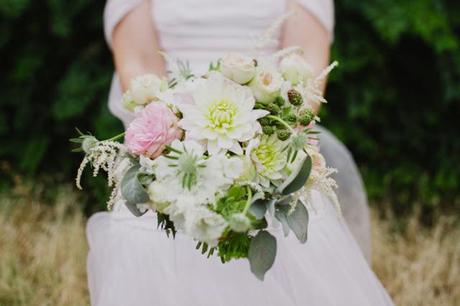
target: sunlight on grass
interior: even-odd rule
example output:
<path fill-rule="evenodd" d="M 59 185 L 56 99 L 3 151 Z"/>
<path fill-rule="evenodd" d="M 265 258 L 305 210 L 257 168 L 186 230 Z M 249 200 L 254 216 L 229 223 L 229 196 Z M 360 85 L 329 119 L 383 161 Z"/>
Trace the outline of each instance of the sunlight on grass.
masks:
<path fill-rule="evenodd" d="M 0 195 L 0 306 L 33 305 L 88 305 L 89 301 L 87 292 L 85 268 L 87 247 L 85 239 L 85 218 L 78 209 L 78 202 L 71 188 L 64 187 L 59 190 L 55 206 L 47 206 L 30 196 L 16 196 Z M 396 234 L 391 228 L 391 222 L 379 220 L 374 213 L 373 222 L 373 263 L 374 269 L 398 305 L 404 306 L 433 305 L 439 306 L 460 305 L 460 231 L 453 218 L 441 217 L 436 225 L 430 230 L 422 228 L 415 216 L 411 218 L 405 234 Z"/>
<path fill-rule="evenodd" d="M 373 222 L 373 264 L 374 270 L 393 298 L 396 305 L 407 306 L 429 305 L 434 306 L 449 306 L 460 305 L 460 230 L 454 217 L 441 216 L 431 230 L 422 227 L 415 215 L 410 219 L 407 228 L 403 234 L 391 234 L 391 223 L 379 220 L 374 215 Z"/>
<path fill-rule="evenodd" d="M 78 210 L 78 204 L 73 194 L 66 188 L 62 188 L 57 197 L 57 201 L 55 207 L 45 206 L 35 200 L 22 197 L 14 199 L 3 195 L 0 199 L 0 306 L 6 306 L 25 305 L 29 306 L 42 305 L 89 305 L 85 281 L 86 245 L 84 229 L 85 219 Z"/>

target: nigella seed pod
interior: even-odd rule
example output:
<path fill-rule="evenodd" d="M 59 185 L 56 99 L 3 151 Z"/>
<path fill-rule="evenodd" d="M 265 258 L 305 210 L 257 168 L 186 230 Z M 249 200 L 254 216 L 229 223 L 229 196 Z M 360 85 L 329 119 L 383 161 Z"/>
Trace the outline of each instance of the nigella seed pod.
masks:
<path fill-rule="evenodd" d="M 272 114 L 275 115 L 279 114 L 281 110 L 279 106 L 273 103 L 269 103 L 271 104 L 268 104 L 266 109 Z"/>
<path fill-rule="evenodd" d="M 274 134 L 275 131 L 273 127 L 271 126 L 264 126 L 263 125 L 262 130 L 264 134 L 269 136 L 273 134 Z"/>
<path fill-rule="evenodd" d="M 269 118 L 265 117 L 259 119 L 259 123 L 263 126 L 269 126 L 271 124 L 271 120 Z"/>
<path fill-rule="evenodd" d="M 297 118 L 294 114 L 290 114 L 286 116 L 285 115 L 284 120 L 290 124 L 295 124 L 297 122 Z"/>
<path fill-rule="evenodd" d="M 285 99 L 284 101 L 283 97 L 279 96 L 275 98 L 274 103 L 280 107 L 282 107 L 285 103 Z"/>
<path fill-rule="evenodd" d="M 314 119 L 314 113 L 310 110 L 305 110 L 307 111 L 303 112 L 299 118 L 299 123 L 303 126 L 308 126 Z"/>
<path fill-rule="evenodd" d="M 288 139 L 289 139 L 290 135 L 291 135 L 290 131 L 289 131 L 285 129 L 282 129 L 277 131 L 277 136 L 279 140 L 284 141 Z"/>
<path fill-rule="evenodd" d="M 302 95 L 296 90 L 295 89 L 291 89 L 287 91 L 288 98 L 290 103 L 295 106 L 299 106 L 302 105 L 303 101 Z"/>

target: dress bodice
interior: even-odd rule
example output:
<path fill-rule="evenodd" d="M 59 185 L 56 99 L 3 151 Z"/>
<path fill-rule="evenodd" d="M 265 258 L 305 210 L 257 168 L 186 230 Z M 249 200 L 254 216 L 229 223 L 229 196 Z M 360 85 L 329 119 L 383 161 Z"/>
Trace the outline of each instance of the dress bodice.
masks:
<path fill-rule="evenodd" d="M 228 52 L 251 52 L 258 37 L 265 33 L 270 26 L 286 12 L 288 0 L 152 0 L 152 18 L 158 34 L 160 48 L 170 56 L 188 62 L 194 72 L 201 73 L 207 69 L 210 61 L 216 60 Z M 111 45 L 113 30 L 123 17 L 144 0 L 108 0 L 104 16 L 104 29 L 107 42 Z M 333 27 L 334 19 L 333 0 L 299 0 L 300 4 L 315 17 L 331 32 Z M 112 85 L 109 103 L 110 110 L 127 125 L 132 119 L 132 115 L 123 109 L 120 104 L 121 93 L 118 79 L 115 75 Z M 272 52 L 280 47 L 275 43 L 267 45 L 259 51 L 266 52 Z M 280 34 L 278 30 L 274 38 L 279 38 Z"/>
<path fill-rule="evenodd" d="M 281 16 L 285 10 L 285 0 L 276 0 L 270 1 L 271 5 L 267 6 L 264 10 L 259 10 L 267 0 L 228 0 L 224 1 L 206 0 L 175 0 L 171 1 L 157 1 L 152 5 L 153 13 L 160 39 L 160 46 L 173 57 L 189 61 L 193 71 L 203 73 L 208 67 L 210 60 L 216 60 L 228 51 L 249 52 L 254 45 L 256 38 L 264 32 L 277 17 Z M 278 46 L 271 46 L 265 51 L 274 51 Z"/>

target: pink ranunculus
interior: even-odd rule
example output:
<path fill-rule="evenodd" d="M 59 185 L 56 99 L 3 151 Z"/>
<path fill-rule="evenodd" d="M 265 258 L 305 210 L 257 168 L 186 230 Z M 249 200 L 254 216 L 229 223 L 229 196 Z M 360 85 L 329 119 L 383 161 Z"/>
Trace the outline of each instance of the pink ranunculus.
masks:
<path fill-rule="evenodd" d="M 131 153 L 138 155 L 144 155 L 152 159 L 160 155 L 168 144 L 175 140 L 180 138 L 182 134 L 182 130 L 177 126 L 178 119 L 175 115 L 165 104 L 156 102 L 148 105 L 141 111 L 131 123 L 126 131 L 125 142 L 128 149 Z"/>

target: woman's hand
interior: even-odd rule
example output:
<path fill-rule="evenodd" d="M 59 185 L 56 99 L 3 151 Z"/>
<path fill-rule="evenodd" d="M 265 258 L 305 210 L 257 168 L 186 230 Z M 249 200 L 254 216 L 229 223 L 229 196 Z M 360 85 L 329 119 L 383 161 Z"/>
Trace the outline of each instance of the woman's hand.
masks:
<path fill-rule="evenodd" d="M 283 28 L 282 41 L 282 47 L 298 46 L 304 49 L 304 56 L 308 62 L 313 68 L 315 75 L 318 75 L 329 63 L 331 34 L 320 22 L 316 17 L 306 10 L 299 4 L 295 1 L 289 0 L 288 11 L 292 11 L 294 12 L 287 20 Z M 314 105 L 314 111 L 319 112 L 319 105 Z M 322 85 L 324 91 L 326 85 L 324 81 Z"/>
<path fill-rule="evenodd" d="M 142 4 L 137 7 L 126 16 L 116 27 L 113 34 L 113 51 L 116 70 L 120 79 L 122 90 L 126 91 L 129 87 L 130 80 L 137 76 L 149 73 L 154 73 L 160 75 L 165 73 L 165 63 L 162 57 L 159 53 L 159 46 L 152 18 L 151 9 L 151 1 L 145 0 Z"/>

